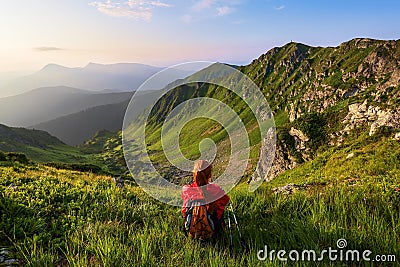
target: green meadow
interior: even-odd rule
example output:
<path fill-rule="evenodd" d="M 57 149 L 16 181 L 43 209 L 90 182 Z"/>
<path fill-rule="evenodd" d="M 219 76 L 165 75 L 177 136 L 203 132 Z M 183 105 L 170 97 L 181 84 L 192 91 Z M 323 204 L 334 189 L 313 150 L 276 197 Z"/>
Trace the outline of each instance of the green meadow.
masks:
<path fill-rule="evenodd" d="M 371 138 L 366 134 L 351 144 L 329 150 L 297 168 L 285 172 L 253 193 L 247 192 L 247 183 L 243 182 L 229 193 L 244 237 L 249 247 L 247 253 L 241 250 L 237 231 L 233 232 L 235 253 L 231 255 L 229 249 L 228 228 L 223 238 L 214 243 L 210 242 L 202 243 L 185 236 L 182 227 L 183 220 L 179 208 L 166 205 L 151 198 L 132 182 L 127 181 L 125 188 L 118 188 L 108 176 L 79 171 L 58 169 L 35 163 L 1 162 L 0 173 L 0 245 L 9 249 L 17 259 L 26 266 L 109 266 L 284 266 L 288 264 L 277 259 L 260 261 L 256 254 L 267 245 L 270 250 L 313 250 L 320 252 L 329 247 L 336 248 L 336 241 L 341 238 L 347 239 L 347 249 L 371 250 L 374 255 L 395 255 L 397 260 L 400 254 L 400 168 L 399 164 L 400 148 L 398 142 L 384 136 Z M 337 261 L 333 263 L 326 258 L 321 262 L 288 262 L 295 266 L 349 266 L 390 266 L 396 263 L 374 264 L 365 261 L 355 262 Z M 290 183 L 307 184 L 306 189 L 277 193 L 273 189 Z M 346 158 L 349 153 L 354 153 L 354 157 Z"/>

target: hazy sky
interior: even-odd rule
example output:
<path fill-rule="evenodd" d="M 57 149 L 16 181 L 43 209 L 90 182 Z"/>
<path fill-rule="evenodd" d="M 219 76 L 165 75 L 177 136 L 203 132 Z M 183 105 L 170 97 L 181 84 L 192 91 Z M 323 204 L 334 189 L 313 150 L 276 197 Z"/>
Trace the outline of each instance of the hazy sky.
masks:
<path fill-rule="evenodd" d="M 68 66 L 83 66 L 90 62 L 103 63 L 128 62 L 136 62 L 162 66 L 193 60 L 219 61 L 238 64 L 245 64 L 275 46 L 280 46 L 292 40 L 315 46 L 335 46 L 354 37 L 367 37 L 381 39 L 400 39 L 400 1 L 368 1 L 334 0 L 330 1 L 284 0 L 154 0 L 13 0 L 1 2 L 0 11 L 0 72 L 38 70 L 48 63 L 55 63 Z"/>

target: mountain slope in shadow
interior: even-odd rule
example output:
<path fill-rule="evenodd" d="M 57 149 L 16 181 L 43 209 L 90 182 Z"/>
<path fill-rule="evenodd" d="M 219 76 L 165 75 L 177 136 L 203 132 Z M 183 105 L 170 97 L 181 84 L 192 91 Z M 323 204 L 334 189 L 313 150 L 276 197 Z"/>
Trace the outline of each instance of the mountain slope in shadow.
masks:
<path fill-rule="evenodd" d="M 67 144 L 74 146 L 81 145 L 86 141 L 93 137 L 98 131 L 105 130 L 115 132 L 121 131 L 126 110 L 129 103 L 130 99 L 118 103 L 98 106 L 82 110 L 78 112 L 64 116 L 45 122 L 31 126 L 29 127 L 46 131 L 55 136 Z M 146 109 L 153 94 L 157 95 L 158 91 L 147 91 L 145 92 L 139 92 L 130 105 L 135 105 L 136 114 L 129 114 L 132 116 L 136 116 L 140 114 L 140 111 Z"/>
<path fill-rule="evenodd" d="M 129 92 L 111 93 L 87 91 L 70 87 L 60 86 L 58 87 L 53 87 L 39 88 L 26 93 L 10 97 L 0 98 L 0 122 L 10 126 L 25 127 L 37 124 L 93 107 L 101 105 L 115 104 L 130 99 L 133 93 Z"/>
<path fill-rule="evenodd" d="M 32 126 L 32 128 L 46 131 L 55 136 L 67 144 L 73 146 L 82 145 L 87 140 L 94 136 L 96 132 L 100 130 L 117 131 L 121 131 L 126 108 L 129 102 L 128 100 L 123 102 L 109 105 L 103 105 L 95 107 L 49 121 Z"/>

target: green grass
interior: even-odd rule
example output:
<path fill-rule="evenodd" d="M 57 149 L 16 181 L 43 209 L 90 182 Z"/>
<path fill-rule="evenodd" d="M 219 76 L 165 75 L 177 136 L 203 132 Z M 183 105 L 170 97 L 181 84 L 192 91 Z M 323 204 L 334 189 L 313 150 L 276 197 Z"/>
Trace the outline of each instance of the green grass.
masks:
<path fill-rule="evenodd" d="M 31 158 L 35 159 L 35 161 L 40 162 L 46 162 L 53 161 L 66 163 L 85 162 L 91 161 L 92 155 L 85 155 L 77 148 L 64 145 L 59 145 L 55 146 L 50 146 L 46 149 L 42 149 L 35 147 L 26 147 L 25 150 L 19 150 L 26 154 Z"/>
<path fill-rule="evenodd" d="M 42 143 L 38 144 L 29 138 L 31 133 L 18 129 L 12 131 L 30 142 L 15 149 L 36 160 L 27 165 L 2 159 L 0 165 L 0 246 L 12 247 L 18 259 L 28 266 L 52 266 L 60 259 L 74 266 L 287 266 L 278 260 L 262 262 L 257 259 L 257 252 L 266 245 L 271 249 L 299 250 L 312 249 L 319 251 L 335 246 L 338 238 L 346 238 L 349 248 L 363 250 L 368 249 L 377 254 L 394 254 L 400 260 L 400 188 L 400 143 L 390 138 L 394 134 L 383 131 L 370 138 L 365 125 L 354 130 L 341 146 L 328 146 L 328 135 L 344 128 L 341 122 L 348 112 L 348 104 L 368 99 L 373 104 L 372 92 L 378 83 L 372 79 L 366 90 L 349 99 L 343 99 L 321 113 L 312 113 L 290 123 L 288 117 L 289 104 L 294 103 L 304 111 L 311 106 L 311 111 L 322 104 L 322 98 L 309 103 L 301 100 L 303 95 L 316 87 L 322 90 L 322 83 L 345 90 L 362 82 L 354 78 L 343 82 L 344 73 L 355 72 L 362 61 L 376 46 L 363 50 L 351 48 L 351 43 L 336 49 L 309 48 L 293 42 L 243 69 L 262 89 L 275 111 L 275 122 L 280 141 L 285 141 L 290 153 L 299 163 L 303 162 L 302 156 L 294 147 L 294 139 L 287 133 L 293 125 L 312 138 L 312 161 L 305 162 L 296 168 L 283 173 L 270 182 L 263 185 L 254 193 L 248 193 L 246 184 L 242 183 L 230 193 L 244 235 L 250 246 L 249 253 L 242 253 L 236 244 L 236 256 L 229 256 L 227 235 L 215 245 L 199 243 L 184 236 L 180 209 L 157 202 L 128 180 L 124 190 L 116 187 L 108 176 L 62 169 L 72 167 L 74 162 L 101 165 L 104 173 L 127 174 L 122 152 L 121 133 L 116 134 L 101 132 L 84 146 L 74 148 L 63 145 L 40 132 L 33 132 Z M 167 164 L 161 145 L 161 121 L 179 103 L 195 96 L 209 96 L 227 103 L 239 115 L 246 127 L 251 146 L 249 170 L 255 169 L 260 143 L 260 136 L 254 117 L 245 103 L 232 93 L 213 85 L 193 84 L 178 88 L 161 99 L 152 112 L 147 129 L 146 143 L 153 162 Z M 218 155 L 214 169 L 215 177 L 223 171 L 230 153 L 230 144 L 225 131 L 215 121 L 199 119 L 186 124 L 180 135 L 180 146 L 185 156 L 192 159 L 199 156 L 198 140 L 211 137 L 218 145 Z M 274 188 L 288 183 L 307 184 L 309 189 L 288 195 L 272 193 Z M 55 168 L 38 164 L 49 161 L 61 162 Z M 9 150 L 15 148 L 13 142 L 2 141 L 1 145 Z M 398 87 L 387 91 L 386 100 L 393 96 Z M 324 261 L 321 266 L 349 265 Z M 305 55 L 306 60 L 296 61 L 296 53 Z M 128 130 L 138 134 L 140 128 L 133 125 Z M 283 60 L 294 60 L 288 67 L 281 64 Z M 299 262 L 296 266 L 312 266 L 316 265 Z M 365 261 L 354 266 L 369 266 Z M 137 144 L 132 143 L 132 150 L 138 148 Z M 236 231 L 233 238 L 238 239 Z"/>
<path fill-rule="evenodd" d="M 377 254 L 395 254 L 399 259 L 400 193 L 396 190 L 400 183 L 400 175 L 398 166 L 399 144 L 389 139 L 371 140 L 364 136 L 358 140 L 359 146 L 354 144 L 330 150 L 320 155 L 314 160 L 281 175 L 270 183 L 265 184 L 254 193 L 247 192 L 247 184 L 241 184 L 230 193 L 244 236 L 249 244 L 251 250 L 247 253 L 240 252 L 236 231 L 234 235 L 237 250 L 235 256 L 230 256 L 227 235 L 216 244 L 203 244 L 186 237 L 182 230 L 182 220 L 179 208 L 168 206 L 150 198 L 139 188 L 129 184 L 122 191 L 111 182 L 110 177 L 65 170 L 60 170 L 40 165 L 23 165 L 16 163 L 7 167 L 0 167 L 0 212 L 1 216 L 0 231 L 0 245 L 13 247 L 19 259 L 29 266 L 51 266 L 61 257 L 72 266 L 267 266 L 284 266 L 278 260 L 262 262 L 257 259 L 257 252 L 266 245 L 271 249 L 299 250 L 314 249 L 318 252 L 329 247 L 336 247 L 336 240 L 343 237 L 347 240 L 349 249 L 370 250 Z M 271 189 L 292 182 L 310 184 L 309 190 L 295 191 L 292 195 L 274 194 Z M 345 159 L 349 152 L 355 152 L 355 157 Z M 298 262 L 298 266 L 313 266 L 304 262 Z M 335 265 L 325 260 L 322 265 Z M 363 266 L 368 263 L 362 262 L 358 266 Z M 17 188 L 10 187 L 11 182 Z"/>
<path fill-rule="evenodd" d="M 92 160 L 93 156 L 91 155 L 85 155 L 77 148 L 65 145 L 56 144 L 54 145 L 48 145 L 45 147 L 41 147 L 29 145 L 19 145 L 9 150 L 5 149 L 4 151 L 17 151 L 26 154 L 29 158 L 33 159 L 37 162 L 47 162 L 54 161 L 67 163 L 82 162 L 88 162 Z"/>

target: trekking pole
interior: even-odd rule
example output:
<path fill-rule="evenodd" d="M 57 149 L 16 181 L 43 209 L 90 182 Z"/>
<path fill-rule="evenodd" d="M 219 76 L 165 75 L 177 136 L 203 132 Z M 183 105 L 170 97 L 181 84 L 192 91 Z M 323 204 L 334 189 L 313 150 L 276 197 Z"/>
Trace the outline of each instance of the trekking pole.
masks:
<path fill-rule="evenodd" d="M 248 251 L 248 246 L 245 240 L 242 236 L 240 230 L 238 222 L 235 214 L 231 203 L 230 204 L 230 208 L 233 215 L 234 220 L 236 227 L 237 230 L 239 235 L 241 246 L 243 251 Z"/>
<path fill-rule="evenodd" d="M 230 217 L 229 212 L 227 212 L 228 216 L 228 225 L 230 233 L 230 253 L 232 257 L 234 251 L 233 250 L 233 238 L 232 234 L 231 221 Z"/>

